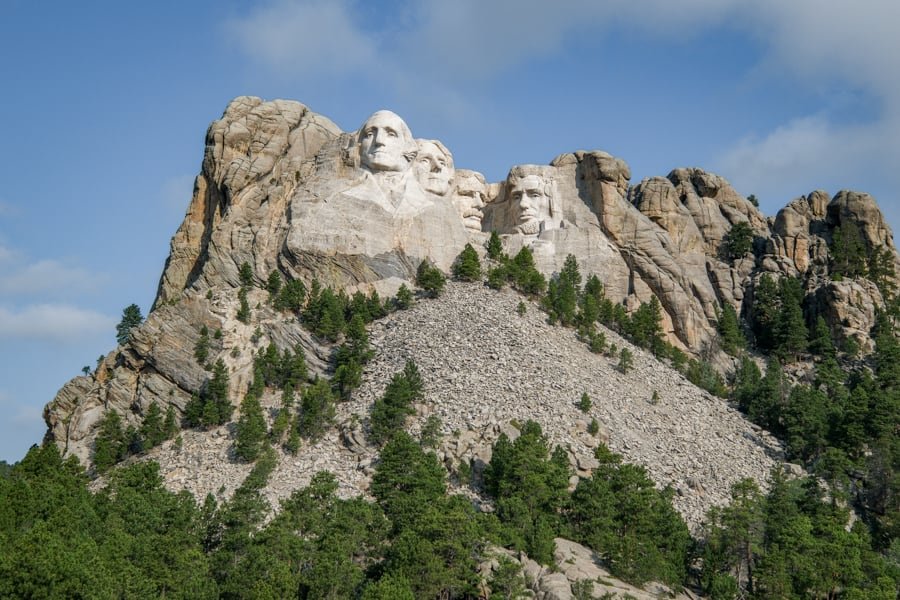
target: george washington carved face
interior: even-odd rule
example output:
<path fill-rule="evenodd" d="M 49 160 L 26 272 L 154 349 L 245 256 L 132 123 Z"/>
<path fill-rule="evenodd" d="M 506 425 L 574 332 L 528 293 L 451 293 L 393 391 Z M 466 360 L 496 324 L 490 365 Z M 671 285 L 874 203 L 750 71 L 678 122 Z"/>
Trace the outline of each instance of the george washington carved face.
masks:
<path fill-rule="evenodd" d="M 409 168 L 411 158 L 414 154 L 416 147 L 410 130 L 404 121 L 392 111 L 382 110 L 371 115 L 359 130 L 357 141 L 359 148 L 360 164 L 372 172 L 383 171 L 404 171 Z"/>

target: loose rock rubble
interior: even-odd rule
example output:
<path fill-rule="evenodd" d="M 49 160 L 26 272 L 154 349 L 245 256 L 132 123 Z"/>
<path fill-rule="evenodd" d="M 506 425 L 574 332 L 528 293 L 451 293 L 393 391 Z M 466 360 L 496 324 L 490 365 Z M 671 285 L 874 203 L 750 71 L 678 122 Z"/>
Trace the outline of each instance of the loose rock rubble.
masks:
<path fill-rule="evenodd" d="M 511 290 L 493 291 L 479 284 L 450 283 L 442 298 L 418 301 L 410 310 L 400 311 L 372 325 L 369 336 L 377 354 L 365 369 L 364 382 L 350 401 L 337 405 L 337 425 L 316 443 L 303 445 L 296 457 L 283 452 L 265 493 L 274 504 L 308 482 L 316 471 L 329 470 L 337 476 L 343 497 L 366 493 L 378 449 L 369 444 L 365 435 L 371 404 L 381 396 L 389 380 L 410 358 L 416 362 L 424 379 L 424 400 L 408 423 L 409 432 L 417 436 L 429 414 L 440 418 L 442 438 L 437 455 L 451 469 L 467 460 L 477 476 L 490 458 L 491 446 L 503 431 L 514 439 L 517 425 L 529 419 L 537 421 L 552 444 L 567 447 L 575 474 L 587 477 L 596 463 L 592 451 L 602 441 L 630 462 L 642 464 L 659 487 L 670 486 L 676 491 L 674 503 L 696 534 L 707 509 L 727 502 L 730 485 L 747 476 L 763 484 L 782 451 L 775 439 L 747 421 L 723 400 L 709 395 L 642 349 L 636 348 L 611 331 L 605 331 L 609 342 L 632 350 L 635 366 L 624 375 L 617 367 L 617 360 L 589 352 L 570 329 L 549 325 L 537 305 L 526 301 L 528 309 L 521 317 L 515 310 L 522 297 Z M 229 426 L 211 432 L 184 431 L 179 444 L 169 441 L 150 455 L 161 464 L 166 483 L 173 489 L 188 489 L 200 498 L 210 493 L 227 498 L 249 471 L 250 466 L 233 461 Z M 273 417 L 279 394 L 266 393 L 262 402 Z M 587 414 L 576 405 L 585 391 L 593 402 Z M 593 436 L 586 431 L 591 418 L 599 421 L 600 431 Z"/>

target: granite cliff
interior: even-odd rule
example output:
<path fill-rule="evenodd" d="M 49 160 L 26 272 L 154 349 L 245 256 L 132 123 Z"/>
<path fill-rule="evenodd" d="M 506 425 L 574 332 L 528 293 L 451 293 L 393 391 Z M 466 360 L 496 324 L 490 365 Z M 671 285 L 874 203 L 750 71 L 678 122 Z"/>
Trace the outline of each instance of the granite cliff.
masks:
<path fill-rule="evenodd" d="M 548 165 L 513 165 L 506 180 L 490 184 L 478 172 L 454 169 L 452 152 L 437 140 L 417 140 L 397 114 L 379 110 L 355 132 L 346 132 L 298 102 L 240 97 L 207 129 L 205 154 L 185 218 L 174 237 L 151 313 L 127 343 L 111 351 L 92 374 L 71 380 L 46 407 L 47 438 L 89 466 L 98 425 L 106 411 L 118 411 L 126 423 L 138 425 L 152 404 L 181 412 L 208 381 L 211 373 L 194 356 L 202 330 L 223 332 L 210 345 L 210 362 L 222 358 L 231 376 L 230 402 L 237 405 L 253 379 L 253 358 L 259 347 L 302 348 L 313 373 L 328 374 L 334 345 L 305 330 L 292 315 L 273 309 L 264 290 L 269 275 L 346 290 L 392 296 L 403 283 L 412 288 L 417 267 L 426 258 L 446 273 L 467 242 L 482 253 L 491 230 L 500 233 L 507 253 L 530 247 L 539 270 L 551 277 L 574 254 L 583 273 L 599 276 L 608 298 L 632 312 L 655 296 L 661 307 L 664 332 L 670 343 L 727 371 L 734 365 L 721 350 L 715 325 L 726 303 L 744 315 L 762 276 L 801 277 L 807 319 L 822 316 L 836 339 L 853 340 L 865 354 L 884 288 L 866 278 L 837 276 L 829 251 L 837 232 L 853 229 L 863 250 L 897 263 L 892 234 L 872 196 L 843 190 L 832 197 L 819 190 L 794 200 L 770 218 L 720 177 L 696 168 L 682 168 L 632 184 L 627 162 L 599 150 L 560 154 Z M 610 331 L 605 335 L 636 353 L 636 368 L 626 375 L 591 353 L 567 330 L 548 326 L 536 305 L 517 317 L 518 297 L 512 291 L 494 292 L 478 284 L 454 284 L 445 296 L 375 322 L 371 339 L 378 352 L 349 403 L 338 404 L 337 427 L 295 456 L 282 455 L 267 494 L 273 499 L 283 497 L 323 467 L 336 471 L 344 495 L 366 492 L 376 451 L 361 432 L 368 409 L 405 358 L 417 359 L 425 377 L 426 399 L 408 426 L 416 431 L 429 414 L 441 414 L 444 434 L 440 455 L 450 470 L 462 460 L 485 461 L 492 441 L 518 419 L 538 418 L 554 442 L 567 445 L 575 470 L 589 473 L 597 439 L 647 467 L 657 483 L 677 489 L 676 506 L 695 528 L 709 506 L 726 502 L 730 484 L 744 476 L 764 482 L 771 465 L 782 456 L 777 442 L 725 404 Z M 229 425 L 207 431 L 185 430 L 178 446 L 169 441 L 152 452 L 171 487 L 227 496 L 250 469 L 230 455 Z M 249 323 L 237 318 L 242 265 L 249 265 L 255 287 L 244 293 L 253 313 Z M 597 399 L 591 415 L 601 423 L 599 437 L 586 433 L 587 419 L 573 405 L 583 390 Z M 750 229 L 752 241 L 737 255 L 728 248 L 729 233 L 738 225 Z M 274 410 L 278 399 L 271 393 L 262 402 Z"/>

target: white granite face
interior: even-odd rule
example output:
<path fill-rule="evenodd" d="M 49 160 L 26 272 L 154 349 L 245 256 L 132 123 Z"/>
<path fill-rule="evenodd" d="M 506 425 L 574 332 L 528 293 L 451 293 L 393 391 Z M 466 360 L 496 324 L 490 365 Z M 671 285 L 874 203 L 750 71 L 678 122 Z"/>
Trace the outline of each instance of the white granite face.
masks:
<path fill-rule="evenodd" d="M 509 188 L 509 193 L 514 209 L 517 221 L 516 230 L 526 235 L 534 235 L 543 231 L 556 228 L 554 222 L 556 201 L 553 197 L 552 183 L 540 176 L 531 174 L 520 177 L 512 175 L 508 178 Z"/>
<path fill-rule="evenodd" d="M 391 111 L 381 110 L 371 115 L 359 130 L 358 140 L 360 163 L 362 167 L 372 172 L 392 171 L 397 172 L 406 171 L 410 165 L 410 161 L 416 150 L 416 145 L 409 128 L 401 118 Z"/>
<path fill-rule="evenodd" d="M 483 214 L 481 209 L 485 206 L 487 193 L 486 183 L 482 174 L 472 171 L 460 170 L 456 172 L 455 191 L 453 195 L 453 203 L 461 217 L 467 230 L 481 232 Z"/>
<path fill-rule="evenodd" d="M 439 196 L 446 196 L 450 189 L 454 174 L 454 169 L 452 156 L 448 149 L 440 142 L 436 140 L 417 140 L 418 149 L 414 163 L 417 179 L 424 190 Z"/>

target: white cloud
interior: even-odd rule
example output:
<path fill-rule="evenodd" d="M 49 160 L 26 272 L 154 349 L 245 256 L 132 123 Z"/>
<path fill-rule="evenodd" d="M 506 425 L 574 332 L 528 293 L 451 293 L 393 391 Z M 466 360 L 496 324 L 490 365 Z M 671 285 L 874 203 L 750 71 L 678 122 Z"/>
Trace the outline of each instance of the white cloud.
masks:
<path fill-rule="evenodd" d="M 316 0 L 312 2 L 278 0 L 242 19 L 232 19 L 225 23 L 225 31 L 234 37 L 243 50 L 253 58 L 282 72 L 295 76 L 301 76 L 317 73 L 352 73 L 374 64 L 376 45 L 374 39 L 363 31 L 353 20 L 350 7 L 343 1 Z"/>
<path fill-rule="evenodd" d="M 73 306 L 61 304 L 38 304 L 16 310 L 0 306 L 0 338 L 31 338 L 61 341 L 76 341 L 83 336 L 114 331 L 116 319 L 95 311 L 81 309 Z"/>
<path fill-rule="evenodd" d="M 878 159 L 874 155 L 882 145 L 876 132 L 869 126 L 837 127 L 821 116 L 813 116 L 794 120 L 761 137 L 749 136 L 737 142 L 720 160 L 719 167 L 737 189 L 760 196 L 782 195 L 786 182 L 822 188 L 841 184 L 841 180 L 870 167 Z M 810 192 L 810 188 L 796 190 L 793 195 Z M 777 198 L 782 202 L 791 198 Z"/>
<path fill-rule="evenodd" d="M 717 23 L 734 10 L 735 3 L 721 0 L 683 0 L 676 3 L 669 0 L 558 0 L 554 2 L 523 2 L 519 0 L 500 0 L 486 3 L 481 0 L 431 0 L 421 4 L 418 29 L 407 32 L 398 42 L 403 54 L 419 66 L 462 82 L 474 79 L 484 80 L 535 57 L 543 57 L 558 52 L 570 37 L 583 32 L 595 39 L 605 34 L 607 30 L 625 25 L 641 31 L 652 30 L 656 37 L 682 40 L 692 35 L 701 35 L 701 28 L 711 23 Z M 583 57 L 587 63 L 604 61 L 602 57 Z"/>
<path fill-rule="evenodd" d="M 782 195 L 786 189 L 778 183 L 790 182 L 810 191 L 813 187 L 863 185 L 877 178 L 883 187 L 900 185 L 900 123 L 900 37 L 893 31 L 900 20 L 900 4 L 895 0 L 753 0 L 559 0 L 554 3 L 517 0 L 426 0 L 404 6 L 401 16 L 369 23 L 367 4 L 345 0 L 334 2 L 277 0 L 227 25 L 248 55 L 286 74 L 361 75 L 392 87 L 397 96 L 426 106 L 445 120 L 472 118 L 472 89 L 527 62 L 562 52 L 570 39 L 600 39 L 611 31 L 647 36 L 647 44 L 683 43 L 723 29 L 734 32 L 739 45 L 755 39 L 761 56 L 746 75 L 762 90 L 768 79 L 791 82 L 821 96 L 819 104 L 761 131 L 746 132 L 721 151 L 715 167 L 742 189 Z M 854 111 L 835 96 L 843 92 L 870 100 L 866 114 L 857 111 L 852 124 L 846 118 Z M 579 58 L 602 69 L 603 55 Z"/>
<path fill-rule="evenodd" d="M 768 73 L 793 78 L 796 85 L 830 94 L 823 102 L 823 109 L 815 114 L 796 117 L 760 135 L 746 136 L 724 151 L 718 165 L 722 173 L 740 189 L 755 193 L 777 195 L 780 202 L 785 201 L 786 181 L 806 188 L 793 190 L 792 195 L 811 191 L 813 187 L 824 188 L 833 193 L 839 188 L 854 187 L 868 192 L 870 187 L 882 189 L 900 186 L 900 174 L 895 167 L 900 161 L 900 71 L 897 67 L 897 58 L 900 54 L 900 37 L 893 32 L 900 19 L 900 4 L 892 0 L 836 1 L 824 5 L 814 0 L 795 0 L 788 2 L 765 0 L 744 12 L 746 25 L 765 45 L 767 55 L 761 66 Z M 844 117 L 829 112 L 827 104 L 836 100 L 839 106 L 842 90 L 857 90 L 874 100 L 876 110 L 849 123 Z"/>
<path fill-rule="evenodd" d="M 51 259 L 44 259 L 21 267 L 8 273 L 0 273 L 0 295 L 18 295 L 54 293 L 67 294 L 73 291 L 86 291 L 95 289 L 98 284 L 103 281 L 104 277 L 90 272 L 82 268 L 67 265 L 59 261 Z M 12 252 L 8 250 L 7 257 L 13 257 Z M 0 258 L 4 255 L 0 247 Z"/>

